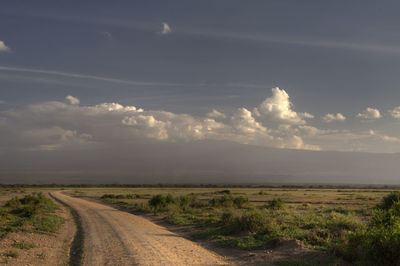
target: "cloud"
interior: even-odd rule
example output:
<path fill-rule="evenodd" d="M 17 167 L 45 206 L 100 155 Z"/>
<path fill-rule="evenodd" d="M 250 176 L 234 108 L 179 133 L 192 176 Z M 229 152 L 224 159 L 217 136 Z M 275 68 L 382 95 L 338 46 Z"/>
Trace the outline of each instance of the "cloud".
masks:
<path fill-rule="evenodd" d="M 23 132 L 22 136 L 25 140 L 30 142 L 31 146 L 30 150 L 47 150 L 47 151 L 60 149 L 63 148 L 72 148 L 70 147 L 78 148 L 82 146 L 91 142 L 92 136 L 88 134 L 84 133 L 79 133 L 75 130 L 67 130 L 60 127 L 54 126 L 55 127 L 41 128 L 35 128 L 31 130 Z"/>
<path fill-rule="evenodd" d="M 322 117 L 322 121 L 326 123 L 330 123 L 334 121 L 345 121 L 346 119 L 346 117 L 340 113 L 334 114 L 329 113 Z"/>
<path fill-rule="evenodd" d="M 215 109 L 213 109 L 212 112 L 207 113 L 207 117 L 216 118 L 226 118 L 226 115 L 220 112 Z"/>
<path fill-rule="evenodd" d="M 305 112 L 303 113 L 298 113 L 299 117 L 307 119 L 313 119 L 314 117 L 315 116 L 309 113 Z"/>
<path fill-rule="evenodd" d="M 357 116 L 356 117 L 367 120 L 373 120 L 381 118 L 381 114 L 379 110 L 377 109 L 372 108 L 368 107 L 361 113 L 357 114 Z"/>
<path fill-rule="evenodd" d="M 294 130 L 270 130 L 247 108 L 242 107 L 230 114 L 223 114 L 214 109 L 204 117 L 198 117 L 187 114 L 178 114 L 161 110 L 144 110 L 135 106 L 125 106 L 115 102 L 84 106 L 80 105 L 79 100 L 69 94 L 66 98 L 66 102 L 52 101 L 33 104 L 18 110 L 9 110 L 1 113 L 4 121 L 6 121 L 8 135 L 2 137 L 14 139 L 13 143 L 21 149 L 37 149 L 48 150 L 63 149 L 67 147 L 65 137 L 62 137 L 61 129 L 65 130 L 74 140 L 67 143 L 79 143 L 78 139 L 85 139 L 84 136 L 90 136 L 90 142 L 86 141 L 87 145 L 109 145 L 126 143 L 146 139 L 165 142 L 184 142 L 199 140 L 221 140 L 261 146 L 303 149 L 316 149 L 315 146 L 310 145 L 303 140 L 302 135 L 307 136 L 306 129 L 299 130 L 296 125 L 292 125 Z M 39 131 L 44 138 L 29 138 L 25 136 Z M 54 133 L 50 135 L 43 134 L 50 131 Z M 39 140 L 44 140 L 41 144 Z"/>
<path fill-rule="evenodd" d="M 236 112 L 232 117 L 231 119 L 234 127 L 235 128 L 240 132 L 246 134 L 250 133 L 251 134 L 259 132 L 265 132 L 268 130 L 267 129 L 254 119 L 251 112 L 245 108 L 239 108 Z"/>
<path fill-rule="evenodd" d="M 162 29 L 161 34 L 165 35 L 171 33 L 172 31 L 172 30 L 168 24 L 164 22 L 162 24 Z"/>
<path fill-rule="evenodd" d="M 154 138 L 160 140 L 165 140 L 169 138 L 168 132 L 166 128 L 166 123 L 155 119 L 154 116 L 150 115 L 137 115 L 139 116 L 125 117 L 121 122 L 125 125 L 133 127 L 139 130 L 145 130 L 145 135 L 150 138 Z"/>
<path fill-rule="evenodd" d="M 394 118 L 400 118 L 400 106 L 396 107 L 392 110 L 389 111 L 389 114 Z"/>
<path fill-rule="evenodd" d="M 307 113 L 298 113 L 292 110 L 293 105 L 290 101 L 289 96 L 285 90 L 276 87 L 272 89 L 272 96 L 264 100 L 258 107 L 254 109 L 254 113 L 263 120 L 268 119 L 277 121 L 282 123 L 295 124 L 304 124 L 307 122 L 302 118 L 312 118 L 313 116 Z"/>
<path fill-rule="evenodd" d="M 78 105 L 80 104 L 80 100 L 77 98 L 70 95 L 68 95 L 67 97 L 66 95 L 66 100 L 72 105 Z"/>
<path fill-rule="evenodd" d="M 203 116 L 197 116 L 160 110 L 146 110 L 135 106 L 125 105 L 115 102 L 106 102 L 93 105 L 81 105 L 78 99 L 70 95 L 65 98 L 66 102 L 56 101 L 43 102 L 15 109 L 5 110 L 0 111 L 0 120 L 2 127 L 0 138 L 6 140 L 0 146 L 2 150 L 12 149 L 27 150 L 48 150 L 67 149 L 78 147 L 80 142 L 86 148 L 101 146 L 123 147 L 132 143 L 144 142 L 161 143 L 173 142 L 182 145 L 186 143 L 200 140 L 227 141 L 266 147 L 317 150 L 339 150 L 382 151 L 386 150 L 395 151 L 394 147 L 382 146 L 384 142 L 391 143 L 397 143 L 398 139 L 387 134 L 379 134 L 363 131 L 357 133 L 357 128 L 346 130 L 339 130 L 319 128 L 310 123 L 306 123 L 305 117 L 312 117 L 303 113 L 294 112 L 289 96 L 285 91 L 274 87 L 272 95 L 255 108 L 240 107 L 230 112 L 221 113 L 215 109 Z M 325 121 L 341 121 L 345 118 L 339 113 L 324 115 Z M 378 117 L 367 108 L 364 113 L 372 113 L 367 117 Z M 32 132 L 43 137 L 32 137 Z"/>
<path fill-rule="evenodd" d="M 111 78 L 99 76 L 79 74 L 75 73 L 64 72 L 48 70 L 36 69 L 26 68 L 12 67 L 4 66 L 0 66 L 0 71 L 9 71 L 16 72 L 33 73 L 51 75 L 66 77 L 72 78 L 87 79 L 91 80 L 104 81 L 112 83 L 139 86 L 183 86 L 188 84 L 177 83 L 161 82 L 134 81 L 130 80 L 126 80 Z"/>
<path fill-rule="evenodd" d="M 0 40 L 0 52 L 8 52 L 12 50 L 4 43 L 4 42 Z"/>
<path fill-rule="evenodd" d="M 400 139 L 396 137 L 389 136 L 382 134 L 377 133 L 373 130 L 370 130 L 369 133 L 371 136 L 374 136 L 381 140 L 385 142 L 395 143 L 399 143 L 400 141 Z"/>

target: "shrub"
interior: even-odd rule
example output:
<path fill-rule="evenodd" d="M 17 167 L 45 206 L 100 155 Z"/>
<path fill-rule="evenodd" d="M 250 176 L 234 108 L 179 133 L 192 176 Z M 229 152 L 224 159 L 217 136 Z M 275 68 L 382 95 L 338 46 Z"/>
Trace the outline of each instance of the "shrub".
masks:
<path fill-rule="evenodd" d="M 171 194 L 167 194 L 167 197 L 166 195 L 165 200 L 166 204 L 170 204 L 175 203 L 175 201 L 172 195 Z"/>
<path fill-rule="evenodd" d="M 394 191 L 396 192 L 391 192 L 390 194 L 383 198 L 381 203 L 377 205 L 377 208 L 380 209 L 384 210 L 388 210 L 393 207 L 393 205 L 400 202 L 400 191 Z"/>
<path fill-rule="evenodd" d="M 196 199 L 195 195 L 191 194 L 193 195 L 189 195 L 183 196 L 183 195 L 178 198 L 178 203 L 180 208 L 185 211 L 186 209 L 192 205 L 196 200 Z"/>
<path fill-rule="evenodd" d="M 230 210 L 223 213 L 221 217 L 221 221 L 225 226 L 225 228 L 229 231 L 233 233 L 246 232 L 254 233 L 262 231 L 268 226 L 269 220 L 266 215 L 262 212 L 258 210 L 253 210 L 244 212 L 241 216 L 231 210 Z"/>
<path fill-rule="evenodd" d="M 231 191 L 229 190 L 221 190 L 214 193 L 218 194 L 231 194 Z"/>
<path fill-rule="evenodd" d="M 158 210 L 166 206 L 167 204 L 166 199 L 167 198 L 160 194 L 154 196 L 150 199 L 149 204 L 152 208 L 153 206 L 153 209 Z"/>
<path fill-rule="evenodd" d="M 224 194 L 222 197 L 219 197 L 211 199 L 209 202 L 212 206 L 217 207 L 231 207 L 233 204 L 233 199 L 231 195 Z"/>
<path fill-rule="evenodd" d="M 249 199 L 246 197 L 240 196 L 233 199 L 233 204 L 238 208 L 242 208 L 245 204 L 249 202 Z"/>
<path fill-rule="evenodd" d="M 283 199 L 279 198 L 275 198 L 275 199 L 268 201 L 268 203 L 267 207 L 274 210 L 284 209 L 285 208 L 285 204 Z"/>
<path fill-rule="evenodd" d="M 226 210 L 221 216 L 221 223 L 224 225 L 228 225 L 230 226 L 235 223 L 238 216 L 233 210 L 229 209 L 230 210 Z"/>
<path fill-rule="evenodd" d="M 240 219 L 240 227 L 242 231 L 246 231 L 254 233 L 263 230 L 268 224 L 268 220 L 266 215 L 260 211 L 258 210 L 252 210 L 254 211 L 249 211 L 244 213 Z"/>
<path fill-rule="evenodd" d="M 105 194 L 101 196 L 101 199 L 134 199 L 141 198 L 141 195 L 135 194 L 117 194 L 119 195 L 111 194 Z"/>
<path fill-rule="evenodd" d="M 346 258 L 366 265 L 400 265 L 400 192 L 393 192 L 383 198 L 381 203 L 377 205 L 374 211 L 373 218 L 366 229 L 356 231 L 349 236 L 348 243 L 343 252 Z"/>

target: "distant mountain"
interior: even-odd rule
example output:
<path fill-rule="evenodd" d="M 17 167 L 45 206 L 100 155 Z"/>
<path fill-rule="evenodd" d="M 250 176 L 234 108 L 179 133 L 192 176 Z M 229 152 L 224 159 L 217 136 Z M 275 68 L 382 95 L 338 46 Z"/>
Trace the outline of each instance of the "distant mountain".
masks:
<path fill-rule="evenodd" d="M 142 142 L 120 147 L 99 147 L 94 151 L 50 151 L 10 153 L 1 155 L 0 172 L 0 183 L 7 183 L 125 183 L 225 183 L 256 184 L 279 183 L 325 183 L 348 184 L 400 184 L 400 154 L 382 154 L 351 152 L 311 151 L 265 148 L 222 141 L 198 141 L 181 144 L 166 142 Z"/>

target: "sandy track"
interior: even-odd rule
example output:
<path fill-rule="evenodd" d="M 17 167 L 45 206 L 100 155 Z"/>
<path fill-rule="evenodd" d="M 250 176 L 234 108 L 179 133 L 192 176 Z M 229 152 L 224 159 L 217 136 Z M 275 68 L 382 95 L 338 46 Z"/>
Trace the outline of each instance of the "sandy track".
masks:
<path fill-rule="evenodd" d="M 112 207 L 65 195 L 59 192 L 55 192 L 51 194 L 77 211 L 81 218 L 83 227 L 85 234 L 83 265 L 197 265 L 215 265 L 228 264 L 217 256 L 196 244 L 173 233 L 139 216 L 120 211 Z"/>

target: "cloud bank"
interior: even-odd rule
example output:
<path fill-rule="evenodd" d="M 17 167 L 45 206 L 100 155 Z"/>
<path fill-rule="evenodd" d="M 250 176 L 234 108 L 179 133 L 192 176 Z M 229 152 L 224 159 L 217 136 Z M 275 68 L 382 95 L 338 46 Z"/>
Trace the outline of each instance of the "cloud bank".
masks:
<path fill-rule="evenodd" d="M 235 110 L 222 113 L 214 109 L 204 115 L 194 115 L 174 113 L 163 110 L 148 110 L 134 106 L 124 105 L 115 102 L 92 105 L 85 105 L 76 97 L 69 95 L 65 97 L 65 102 L 57 101 L 52 101 L 33 104 L 20 108 L 0 112 L 0 121 L 2 128 L 0 136 L 4 141 L 0 146 L 0 150 L 7 151 L 17 150 L 21 151 L 28 150 L 46 151 L 57 150 L 94 149 L 107 146 L 112 147 L 128 145 L 142 141 L 182 143 L 205 140 L 214 141 L 227 141 L 263 147 L 309 150 L 366 151 L 396 151 L 396 146 L 384 146 L 383 143 L 397 143 L 397 138 L 382 133 L 378 134 L 365 130 L 343 129 L 339 130 L 325 129 L 317 121 L 313 120 L 314 116 L 308 113 L 295 110 L 288 94 L 285 90 L 278 88 L 272 88 L 271 95 L 254 108 L 240 107 Z M 369 108 L 356 116 L 359 118 L 372 121 L 381 117 L 379 110 Z M 322 121 L 326 123 L 346 120 L 345 116 L 340 113 L 323 115 Z"/>

